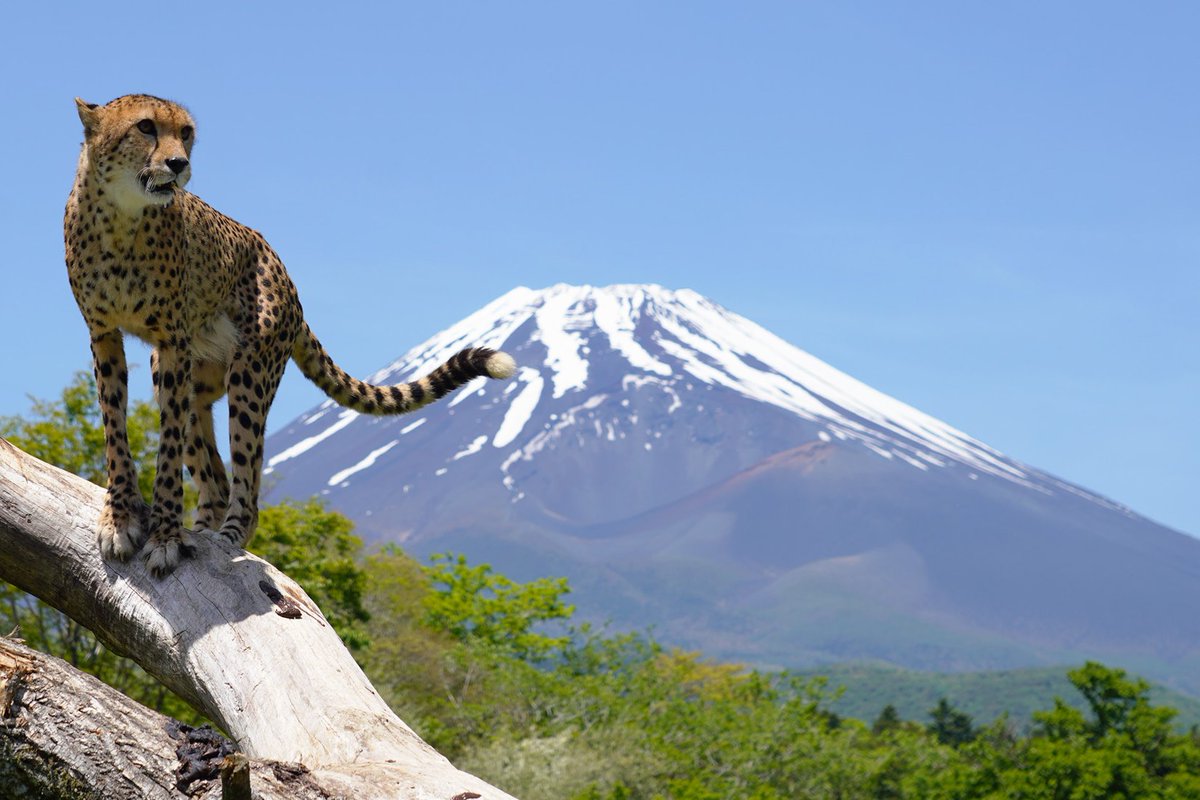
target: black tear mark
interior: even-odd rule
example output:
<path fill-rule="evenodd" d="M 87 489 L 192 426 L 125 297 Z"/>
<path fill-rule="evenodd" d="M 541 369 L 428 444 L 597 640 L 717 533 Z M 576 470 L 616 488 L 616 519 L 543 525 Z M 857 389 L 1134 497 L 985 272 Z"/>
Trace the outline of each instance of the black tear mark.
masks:
<path fill-rule="evenodd" d="M 259 585 L 260 589 L 272 602 L 275 606 L 275 613 L 282 617 L 290 619 L 299 619 L 302 615 L 302 611 L 298 604 L 293 600 L 284 596 L 276 587 L 264 580 L 260 580 Z"/>
<path fill-rule="evenodd" d="M 468 791 L 457 795 L 450 799 L 453 800 L 473 800 L 482 796 L 474 792 Z"/>

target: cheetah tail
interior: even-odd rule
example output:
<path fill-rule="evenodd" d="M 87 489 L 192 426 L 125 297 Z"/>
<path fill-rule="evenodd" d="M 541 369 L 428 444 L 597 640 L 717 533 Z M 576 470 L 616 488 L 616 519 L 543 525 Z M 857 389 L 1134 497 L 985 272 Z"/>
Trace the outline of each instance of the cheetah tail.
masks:
<path fill-rule="evenodd" d="M 426 376 L 412 382 L 388 386 L 378 386 L 353 378 L 335 364 L 306 323 L 293 346 L 292 356 L 302 373 L 337 403 L 358 412 L 379 415 L 399 414 L 412 411 L 437 400 L 475 378 L 482 376 L 498 379 L 508 378 L 515 372 L 516 364 L 508 354 L 486 348 L 470 348 L 462 350 Z"/>

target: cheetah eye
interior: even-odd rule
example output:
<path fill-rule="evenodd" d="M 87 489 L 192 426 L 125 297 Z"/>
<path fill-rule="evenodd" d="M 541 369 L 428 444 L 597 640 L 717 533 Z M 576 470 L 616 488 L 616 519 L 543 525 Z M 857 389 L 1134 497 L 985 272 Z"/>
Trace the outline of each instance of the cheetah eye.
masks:
<path fill-rule="evenodd" d="M 154 122 L 149 119 L 143 119 L 137 123 L 137 128 L 143 133 L 149 135 L 156 135 L 156 128 Z"/>
<path fill-rule="evenodd" d="M 192 126 L 183 126 L 180 131 L 180 135 L 183 140 L 189 140 L 193 134 L 193 130 Z"/>

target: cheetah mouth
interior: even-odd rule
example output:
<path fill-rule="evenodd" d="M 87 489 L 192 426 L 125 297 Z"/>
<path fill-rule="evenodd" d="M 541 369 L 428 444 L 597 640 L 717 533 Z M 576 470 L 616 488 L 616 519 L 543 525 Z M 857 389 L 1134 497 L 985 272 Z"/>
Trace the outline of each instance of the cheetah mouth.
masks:
<path fill-rule="evenodd" d="M 175 178 L 171 178 L 162 183 L 151 183 L 151 176 L 145 175 L 140 177 L 141 182 L 145 191 L 152 195 L 163 196 L 168 196 L 174 193 L 176 186 Z"/>

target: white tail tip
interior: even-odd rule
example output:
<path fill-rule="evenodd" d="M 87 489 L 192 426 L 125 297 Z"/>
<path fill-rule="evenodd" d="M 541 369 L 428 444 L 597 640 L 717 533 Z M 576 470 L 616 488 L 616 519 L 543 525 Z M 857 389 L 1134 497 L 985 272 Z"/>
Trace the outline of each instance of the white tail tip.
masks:
<path fill-rule="evenodd" d="M 510 377 L 516 372 L 516 364 L 513 358 L 505 352 L 496 352 L 489 357 L 485 364 L 485 367 L 489 376 L 494 379 L 505 379 Z"/>

